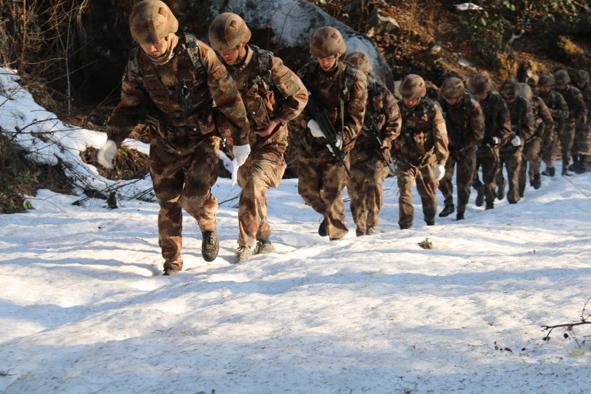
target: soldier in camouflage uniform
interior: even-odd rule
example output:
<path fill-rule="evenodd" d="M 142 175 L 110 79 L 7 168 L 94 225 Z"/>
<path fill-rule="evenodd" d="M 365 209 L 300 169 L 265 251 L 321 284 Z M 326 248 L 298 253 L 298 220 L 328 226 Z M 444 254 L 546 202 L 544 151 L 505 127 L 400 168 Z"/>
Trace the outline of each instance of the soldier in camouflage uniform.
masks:
<path fill-rule="evenodd" d="M 575 164 L 574 171 L 578 173 L 584 173 L 586 169 L 585 164 L 585 159 L 591 155 L 588 144 L 589 140 L 589 133 L 591 129 L 591 86 L 589 72 L 585 70 L 579 70 L 577 73 L 577 86 L 583 95 L 587 109 L 587 124 L 582 123 L 577 130 L 577 134 L 575 137 L 575 145 L 573 148 L 573 156 L 575 153 L 578 157 L 577 163 Z"/>
<path fill-rule="evenodd" d="M 393 149 L 397 162 L 397 174 L 399 193 L 399 227 L 406 230 L 412 226 L 414 211 L 412 200 L 412 186 L 416 180 L 417 189 L 421 197 L 424 219 L 427 225 L 434 225 L 437 206 L 436 193 L 438 183 L 445 174 L 445 164 L 449 154 L 447 133 L 444 119 L 438 104 L 425 97 L 426 93 L 425 81 L 419 75 L 409 74 L 401 82 L 400 91 L 403 100 L 399 103 L 402 117 L 402 130 L 400 136 L 394 140 Z"/>
<path fill-rule="evenodd" d="M 183 264 L 181 254 L 182 208 L 197 220 L 202 233 L 202 256 L 207 261 L 215 260 L 219 247 L 216 226 L 217 200 L 210 191 L 217 178 L 217 168 L 220 140 L 212 114 L 215 100 L 215 113 L 230 125 L 236 144 L 248 144 L 249 126 L 244 105 L 234 82 L 218 59 L 214 51 L 191 35 L 177 36 L 178 22 L 167 5 L 161 1 L 145 0 L 135 4 L 130 17 L 130 28 L 132 36 L 142 49 L 135 48 L 132 52 L 123 78 L 121 100 L 109 119 L 108 141 L 99 152 L 98 159 L 103 166 L 110 167 L 117 148 L 137 123 L 149 124 L 151 133 L 150 170 L 156 195 L 160 205 L 158 224 L 159 242 L 164 260 L 164 274 L 168 275 L 181 271 Z"/>
<path fill-rule="evenodd" d="M 537 90 L 539 96 L 544 102 L 551 113 L 554 125 L 554 129 L 544 134 L 542 138 L 542 158 L 546 167 L 542 174 L 546 176 L 555 176 L 555 155 L 557 147 L 556 144 L 565 134 L 564 128 L 569 117 L 569 111 L 568 106 L 563 96 L 553 89 L 554 85 L 554 76 L 551 74 L 543 74 L 538 81 Z"/>
<path fill-rule="evenodd" d="M 582 146 L 580 142 L 574 145 L 575 132 L 578 132 L 579 136 L 583 135 L 586 124 L 587 110 L 584 98 L 580 90 L 570 84 L 570 76 L 566 70 L 558 70 L 554 75 L 556 89 L 564 98 L 569 108 L 569 117 L 564 127 L 562 136 L 560 136 L 562 151 L 562 176 L 569 176 L 569 165 L 571 154 L 574 162 L 574 169 L 580 170 L 578 149 Z"/>
<path fill-rule="evenodd" d="M 400 133 L 401 125 L 400 110 L 394 97 L 385 85 L 371 77 L 371 65 L 366 54 L 359 52 L 354 52 L 345 57 L 345 61 L 364 73 L 368 79 L 368 94 L 364 125 L 362 130 L 351 153 L 351 178 L 348 185 L 349 194 L 351 199 L 351 210 L 356 227 L 357 236 L 375 234 L 384 197 L 383 186 L 384 181 L 389 172 L 389 163 L 391 163 L 391 143 Z"/>
<path fill-rule="evenodd" d="M 521 170 L 523 155 L 524 143 L 530 140 L 534 135 L 535 130 L 534 125 L 534 119 L 531 104 L 524 98 L 518 95 L 519 87 L 517 80 L 509 79 L 504 82 L 501 88 L 501 93 L 509 109 L 513 134 L 512 138 L 503 144 L 500 149 L 500 163 L 499 170 L 497 174 L 497 198 L 501 200 L 504 196 L 504 186 L 505 180 L 503 174 L 503 164 L 506 168 L 508 177 L 509 189 L 507 195 L 507 199 L 509 203 L 514 204 L 520 200 L 519 185 L 519 175 Z"/>
<path fill-rule="evenodd" d="M 470 94 L 465 91 L 465 86 L 462 80 L 456 77 L 450 77 L 444 80 L 440 90 L 440 101 L 449 140 L 449 156 L 446 162 L 446 173 L 439 185 L 439 190 L 443 193 L 445 200 L 445 207 L 438 216 L 445 217 L 454 212 L 455 208 L 453 202 L 453 187 L 452 180 L 455 166 L 457 169 L 456 178 L 458 207 L 456 220 L 463 220 L 470 193 L 470 188 L 476 167 L 476 152 L 484 137 L 484 116 L 480 104 Z"/>
<path fill-rule="evenodd" d="M 526 184 L 526 172 L 529 177 L 530 185 L 536 189 L 541 188 L 541 177 L 540 173 L 542 141 L 549 139 L 548 135 L 552 134 L 554 129 L 554 122 L 550 110 L 539 96 L 535 95 L 530 85 L 522 85 L 520 94 L 531 104 L 535 129 L 532 137 L 525 141 L 521 167 L 520 166 L 519 185 L 519 196 L 523 197 Z"/>
<path fill-rule="evenodd" d="M 306 110 L 303 115 L 307 123 L 307 127 L 297 153 L 298 173 L 298 191 L 306 203 L 324 217 L 317 232 L 322 236 L 327 236 L 332 240 L 338 240 L 345 236 L 348 231 L 345 220 L 345 213 L 342 192 L 348 181 L 347 170 L 345 166 L 349 166 L 349 154 L 363 125 L 367 96 L 367 81 L 364 74 L 343 62 L 341 57 L 346 51 L 346 45 L 340 32 L 333 27 L 321 27 L 312 34 L 310 42 L 310 51 L 314 59 L 303 67 L 299 72 L 301 78 L 311 95 L 327 114 L 337 133 L 338 140 L 336 145 L 340 145 L 344 154 L 343 160 L 337 160 L 327 146 L 327 141 L 316 120 L 312 119 Z"/>
<path fill-rule="evenodd" d="M 238 182 L 242 189 L 239 205 L 239 233 L 237 255 L 238 261 L 244 261 L 254 253 L 269 253 L 273 251 L 270 239 L 271 230 L 267 217 L 267 207 L 266 192 L 269 188 L 278 186 L 286 168 L 285 155 L 288 143 L 288 122 L 298 116 L 303 110 L 307 101 L 307 90 L 297 75 L 284 65 L 281 59 L 266 51 L 248 43 L 251 37 L 250 30 L 242 18 L 234 13 L 224 13 L 217 16 L 209 26 L 209 39 L 212 46 L 223 60 L 229 73 L 236 82 L 247 110 L 251 131 L 249 138 L 251 152 L 247 161 L 240 168 L 238 174 Z"/>
<path fill-rule="evenodd" d="M 482 142 L 477 152 L 477 168 L 475 172 L 473 185 L 478 192 L 476 203 L 477 206 L 482 206 L 485 199 L 486 201 L 486 209 L 490 209 L 494 208 L 495 191 L 496 185 L 496 175 L 499 170 L 500 158 L 499 147 L 511 138 L 512 133 L 511 128 L 511 121 L 509 111 L 505 102 L 499 93 L 492 90 L 492 82 L 488 75 L 476 75 L 471 81 L 471 89 L 479 101 L 485 117 L 485 134 Z M 481 165 L 482 169 L 483 177 L 483 183 L 479 180 L 478 169 Z"/>

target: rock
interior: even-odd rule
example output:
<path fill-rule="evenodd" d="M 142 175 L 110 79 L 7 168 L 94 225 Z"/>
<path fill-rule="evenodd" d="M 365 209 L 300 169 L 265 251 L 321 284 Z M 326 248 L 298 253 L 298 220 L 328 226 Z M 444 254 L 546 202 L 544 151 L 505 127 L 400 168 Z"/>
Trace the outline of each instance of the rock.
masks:
<path fill-rule="evenodd" d="M 369 23 L 373 28 L 375 33 L 394 33 L 400 31 L 400 26 L 398 22 L 392 17 L 381 15 L 379 9 L 375 8 L 372 13 L 370 17 Z"/>

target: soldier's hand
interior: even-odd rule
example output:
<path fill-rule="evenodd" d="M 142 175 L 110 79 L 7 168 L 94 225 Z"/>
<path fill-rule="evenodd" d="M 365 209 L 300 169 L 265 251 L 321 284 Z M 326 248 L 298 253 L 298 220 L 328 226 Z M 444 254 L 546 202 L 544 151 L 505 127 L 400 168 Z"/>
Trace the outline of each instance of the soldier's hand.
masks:
<path fill-rule="evenodd" d="M 437 164 L 434 170 L 434 175 L 437 181 L 439 181 L 444 177 L 445 173 L 445 167 L 444 165 L 440 163 L 441 164 Z"/>
<path fill-rule="evenodd" d="M 521 139 L 520 137 L 516 135 L 511 141 L 511 144 L 516 147 L 519 147 L 521 144 Z"/>
<path fill-rule="evenodd" d="M 281 121 L 277 120 L 271 120 L 269 124 L 264 130 L 256 131 L 256 134 L 261 137 L 266 137 L 272 134 L 278 126 L 280 126 Z"/>
<path fill-rule="evenodd" d="M 109 139 L 105 143 L 99 150 L 97 156 L 97 160 L 99 164 L 105 168 L 109 169 L 113 169 L 113 160 L 117 151 L 117 146 L 115 141 Z"/>

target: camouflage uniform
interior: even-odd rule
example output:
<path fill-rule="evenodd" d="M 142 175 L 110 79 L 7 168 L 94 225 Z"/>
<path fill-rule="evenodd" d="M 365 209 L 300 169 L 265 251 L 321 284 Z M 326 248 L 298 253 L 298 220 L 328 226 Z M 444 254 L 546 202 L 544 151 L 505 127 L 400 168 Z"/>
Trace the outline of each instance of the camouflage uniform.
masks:
<path fill-rule="evenodd" d="M 477 165 L 474 178 L 473 186 L 478 190 L 479 196 L 484 196 L 487 209 L 493 208 L 494 204 L 497 172 L 499 171 L 500 157 L 499 148 L 504 142 L 509 140 L 512 134 L 510 114 L 505 102 L 499 93 L 495 91 L 490 91 L 484 99 L 479 101 L 485 117 L 485 132 L 483 140 L 477 151 Z M 483 183 L 479 180 L 478 169 L 481 165 L 482 169 L 483 177 Z M 499 140 L 495 144 L 495 139 Z"/>
<path fill-rule="evenodd" d="M 462 220 L 470 194 L 470 188 L 476 167 L 476 152 L 484 137 L 484 115 L 480 105 L 469 93 L 464 93 L 459 102 L 452 106 L 448 104 L 445 98 L 440 99 L 441 106 L 446 125 L 449 141 L 449 156 L 446 162 L 446 173 L 439 185 L 439 190 L 443 193 L 445 206 L 449 212 L 453 212 L 453 186 L 452 181 L 454 170 L 457 163 L 457 171 L 456 175 L 458 208 L 457 209 L 457 218 Z M 447 216 L 444 211 L 440 216 Z"/>
<path fill-rule="evenodd" d="M 416 179 L 417 189 L 421 197 L 424 219 L 428 226 L 435 224 L 435 215 L 437 207 L 436 192 L 439 183 L 434 175 L 434 168 L 436 164 L 443 165 L 449 156 L 447 132 L 444 119 L 438 104 L 431 100 L 424 97 L 426 93 L 424 89 L 415 106 L 409 107 L 403 101 L 399 102 L 402 118 L 402 130 L 400 136 L 394 141 L 393 150 L 397 160 L 397 174 L 399 193 L 399 228 L 404 229 L 410 228 L 413 223 L 414 210 L 412 200 L 412 186 Z M 407 78 L 420 78 L 411 74 L 404 79 L 401 85 L 401 91 Z"/>
<path fill-rule="evenodd" d="M 247 110 L 252 131 L 249 141 L 252 150 L 248 160 L 239 170 L 238 182 L 242 189 L 239 206 L 239 221 L 240 233 L 238 243 L 243 246 L 252 246 L 256 240 L 265 242 L 269 240 L 271 231 L 267 218 L 266 192 L 268 188 L 278 186 L 286 168 L 285 155 L 288 143 L 288 122 L 298 116 L 304 108 L 307 101 L 307 92 L 298 76 L 294 73 L 278 58 L 271 53 L 253 45 L 248 47 L 247 57 L 241 66 L 227 66 L 229 73 L 235 80 L 240 91 Z M 282 122 L 271 135 L 264 137 L 260 136 L 255 132 L 265 130 L 273 118 Z"/>
<path fill-rule="evenodd" d="M 386 177 L 389 173 L 389 166 L 385 160 L 391 160 L 391 142 L 400 135 L 401 126 L 400 111 L 397 103 L 393 95 L 384 85 L 377 81 L 371 79 L 368 85 L 368 95 L 364 126 L 351 153 L 351 178 L 348 185 L 349 193 L 351 200 L 350 207 L 356 227 L 357 235 L 371 234 L 377 228 L 380 210 L 383 204 L 383 184 Z M 374 133 L 378 133 L 379 138 L 382 142 L 381 147 Z"/>
<path fill-rule="evenodd" d="M 298 191 L 306 203 L 324 217 L 322 226 L 331 240 L 341 239 L 348 231 L 346 224 L 342 192 L 348 181 L 345 165 L 349 167 L 350 161 L 348 152 L 352 150 L 363 123 L 367 98 L 367 80 L 364 74 L 339 60 L 334 69 L 328 72 L 322 70 L 316 60 L 305 65 L 299 72 L 301 78 L 310 93 L 327 112 L 336 130 L 341 130 L 345 154 L 344 163 L 339 163 L 328 149 L 324 139 L 313 137 L 307 129 L 298 150 L 297 158 L 298 170 Z M 344 112 L 340 111 L 342 100 Z M 305 118 L 309 120 L 309 115 L 305 112 Z"/>
<path fill-rule="evenodd" d="M 583 172 L 585 168 L 584 164 L 585 160 L 589 161 L 591 153 L 589 146 L 589 134 L 591 130 L 591 85 L 588 71 L 579 70 L 578 74 L 577 85 L 583 95 L 587 109 L 587 119 L 586 128 L 583 123 L 577 130 L 577 135 L 575 139 L 575 143 L 576 145 L 573 150 L 573 154 L 577 153 L 579 155 L 581 162 L 581 172 Z"/>
<path fill-rule="evenodd" d="M 520 200 L 519 187 L 519 179 L 522 162 L 524 143 L 533 137 L 534 133 L 534 120 L 531 105 L 524 97 L 516 96 L 513 102 L 507 103 L 510 113 L 513 134 L 521 139 L 520 146 L 514 146 L 511 139 L 501 146 L 500 153 L 500 164 L 497 176 L 497 185 L 498 189 L 497 198 L 502 199 L 505 180 L 503 174 L 503 165 L 505 165 L 508 177 L 509 189 L 507 195 L 508 202 L 514 204 Z"/>
<path fill-rule="evenodd" d="M 555 171 L 555 162 L 556 144 L 565 134 L 566 123 L 569 117 L 569 111 L 568 106 L 563 96 L 559 93 L 552 89 L 554 83 L 554 79 L 552 75 L 543 75 L 540 79 L 538 89 L 539 97 L 544 101 L 550 112 L 555 126 L 553 130 L 549 130 L 542 136 L 542 159 L 546 165 L 546 169 L 542 174 L 544 175 L 553 176 Z"/>
<path fill-rule="evenodd" d="M 245 108 L 235 84 L 211 48 L 187 34 L 178 43 L 170 60 L 163 64 L 155 64 L 142 49 L 135 48 L 132 52 L 123 78 L 121 100 L 109 119 L 109 138 L 120 144 L 136 124 L 144 122 L 150 124 L 151 135 L 150 168 L 155 192 L 160 204 L 158 225 L 159 231 L 159 242 L 164 260 L 165 273 L 169 270 L 177 271 L 182 269 L 181 247 L 182 208 L 188 211 L 197 221 L 202 232 L 215 232 L 217 202 L 210 189 L 217 179 L 218 152 L 220 141 L 212 113 L 216 114 L 230 125 L 235 140 L 247 144 L 249 131 Z"/>

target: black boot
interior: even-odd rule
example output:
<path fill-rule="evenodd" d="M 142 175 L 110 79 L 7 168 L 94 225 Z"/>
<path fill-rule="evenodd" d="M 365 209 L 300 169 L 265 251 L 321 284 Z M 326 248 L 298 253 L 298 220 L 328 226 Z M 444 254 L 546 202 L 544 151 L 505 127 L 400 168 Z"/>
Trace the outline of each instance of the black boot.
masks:
<path fill-rule="evenodd" d="M 219 240 L 216 231 L 203 231 L 202 234 L 202 245 L 201 249 L 202 255 L 205 261 L 210 262 L 216 259 L 219 251 Z"/>
<path fill-rule="evenodd" d="M 563 166 L 561 175 L 564 176 L 571 176 L 573 175 L 568 172 L 568 168 L 565 164 L 565 166 Z"/>
<path fill-rule="evenodd" d="M 478 193 L 475 201 L 475 205 L 478 207 L 479 207 L 483 206 L 484 202 L 484 194 L 480 188 L 479 188 L 477 193 Z"/>
<path fill-rule="evenodd" d="M 462 211 L 458 211 L 456 215 L 456 219 L 457 221 L 464 220 L 464 212 Z"/>
<path fill-rule="evenodd" d="M 534 174 L 533 181 L 532 179 L 532 184 L 533 188 L 537 190 L 538 189 L 541 187 L 541 178 L 540 174 Z"/>
<path fill-rule="evenodd" d="M 575 164 L 574 163 L 574 167 L 573 171 L 577 174 L 582 174 L 586 172 L 585 164 L 581 156 L 578 156 L 578 158 Z"/>
<path fill-rule="evenodd" d="M 485 209 L 487 210 L 491 209 L 494 209 L 494 201 L 488 201 L 487 200 Z"/>
<path fill-rule="evenodd" d="M 499 184 L 497 188 L 496 197 L 498 200 L 502 200 L 504 197 L 505 192 L 504 191 L 504 184 Z"/>
<path fill-rule="evenodd" d="M 546 176 L 550 176 L 551 177 L 555 176 L 555 168 L 553 167 L 547 167 L 542 173 L 542 175 Z"/>
<path fill-rule="evenodd" d="M 455 209 L 454 204 L 446 204 L 443 210 L 440 212 L 439 217 L 446 217 L 453 213 Z"/>
<path fill-rule="evenodd" d="M 318 234 L 322 237 L 324 237 L 328 235 L 326 225 L 326 219 L 323 219 L 323 220 L 319 226 L 318 230 Z"/>

